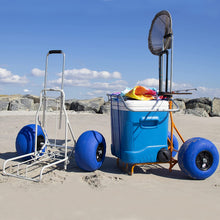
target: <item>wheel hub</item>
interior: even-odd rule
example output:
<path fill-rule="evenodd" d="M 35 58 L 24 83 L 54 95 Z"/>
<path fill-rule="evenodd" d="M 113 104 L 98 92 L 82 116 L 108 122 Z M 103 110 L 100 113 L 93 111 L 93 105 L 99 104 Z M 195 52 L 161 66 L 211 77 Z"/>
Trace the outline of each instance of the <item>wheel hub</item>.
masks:
<path fill-rule="evenodd" d="M 43 135 L 39 135 L 37 138 L 37 151 L 40 151 L 42 148 L 45 142 L 45 139 Z"/>
<path fill-rule="evenodd" d="M 205 171 L 207 170 L 212 166 L 213 162 L 213 158 L 212 154 L 208 151 L 202 151 L 197 155 L 196 160 L 196 165 L 200 170 Z"/>
<path fill-rule="evenodd" d="M 104 154 L 104 145 L 101 143 L 100 143 L 97 148 L 96 153 L 96 159 L 99 163 L 103 158 Z"/>

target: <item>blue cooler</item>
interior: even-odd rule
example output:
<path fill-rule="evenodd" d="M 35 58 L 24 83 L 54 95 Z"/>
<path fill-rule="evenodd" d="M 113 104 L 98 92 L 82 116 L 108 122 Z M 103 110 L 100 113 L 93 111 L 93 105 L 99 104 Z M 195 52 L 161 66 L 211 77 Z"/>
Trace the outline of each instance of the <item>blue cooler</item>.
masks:
<path fill-rule="evenodd" d="M 168 148 L 167 141 L 168 134 L 169 102 L 166 100 L 154 100 L 146 101 L 134 100 L 130 100 L 124 101 L 121 96 L 111 96 L 111 126 L 112 140 L 111 151 L 113 155 L 119 158 L 126 163 L 140 163 L 157 162 L 157 154 L 161 148 Z"/>

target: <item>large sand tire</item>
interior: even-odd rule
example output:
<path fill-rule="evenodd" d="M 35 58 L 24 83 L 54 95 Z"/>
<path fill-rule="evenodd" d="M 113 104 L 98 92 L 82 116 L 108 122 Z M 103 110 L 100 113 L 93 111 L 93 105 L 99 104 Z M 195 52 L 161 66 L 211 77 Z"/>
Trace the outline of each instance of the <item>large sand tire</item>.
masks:
<path fill-rule="evenodd" d="M 191 178 L 194 179 L 198 179 L 200 180 L 205 179 L 209 177 L 214 173 L 218 166 L 219 160 L 219 154 L 217 149 L 214 144 L 210 141 L 206 139 L 198 137 L 196 137 L 188 140 L 182 145 L 179 151 L 178 158 L 178 162 L 179 166 L 183 172 Z"/>
<path fill-rule="evenodd" d="M 100 168 L 104 162 L 106 150 L 106 143 L 104 138 L 99 132 L 90 130 L 92 131 L 87 131 L 82 134 L 81 135 L 77 141 L 75 149 L 75 159 L 78 166 L 80 168 L 86 171 L 94 171 Z"/>
<path fill-rule="evenodd" d="M 36 135 L 35 128 L 35 124 L 31 124 L 24 126 L 19 132 L 16 139 L 16 150 L 19 156 L 34 152 L 35 150 L 35 133 Z M 42 143 L 45 143 L 45 136 L 40 126 L 38 124 L 37 130 L 38 128 L 37 133 L 38 137 L 37 138 L 37 148 L 38 152 L 40 149 L 41 151 Z M 43 149 L 43 153 L 45 150 L 46 149 Z"/>

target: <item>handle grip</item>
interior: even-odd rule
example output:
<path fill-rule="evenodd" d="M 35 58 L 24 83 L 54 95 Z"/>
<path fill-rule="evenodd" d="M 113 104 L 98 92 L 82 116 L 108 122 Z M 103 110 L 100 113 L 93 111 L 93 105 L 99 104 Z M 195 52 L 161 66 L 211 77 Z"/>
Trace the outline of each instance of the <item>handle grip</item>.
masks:
<path fill-rule="evenodd" d="M 147 117 L 143 117 L 139 119 L 140 124 L 141 128 L 146 129 L 151 128 L 155 128 L 159 123 L 159 118 L 157 117 L 149 117 L 145 118 Z"/>
<path fill-rule="evenodd" d="M 47 53 L 52 54 L 62 54 L 63 53 L 62 50 L 51 50 Z"/>

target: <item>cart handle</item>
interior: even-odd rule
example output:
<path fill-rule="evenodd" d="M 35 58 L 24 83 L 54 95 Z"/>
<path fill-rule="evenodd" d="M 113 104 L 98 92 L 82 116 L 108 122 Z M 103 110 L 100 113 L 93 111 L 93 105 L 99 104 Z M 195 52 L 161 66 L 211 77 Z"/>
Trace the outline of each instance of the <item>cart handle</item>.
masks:
<path fill-rule="evenodd" d="M 51 50 L 47 53 L 50 54 L 62 54 L 64 52 L 61 50 Z"/>
<path fill-rule="evenodd" d="M 61 90 L 63 90 L 64 78 L 65 61 L 65 53 L 61 50 L 51 50 L 47 53 L 46 60 L 45 74 L 44 83 L 44 97 L 43 114 L 43 127 L 45 124 L 45 119 L 46 103 L 46 99 L 47 83 L 47 74 L 48 62 L 48 58 L 50 54 L 62 54 L 63 58 L 62 72 L 61 81 L 61 87 L 60 85 Z M 61 93 L 60 100 L 61 100 L 60 113 L 60 119 L 59 126 L 61 129 L 62 112 L 62 104 L 64 99 L 65 101 L 63 94 L 64 93 Z"/>

